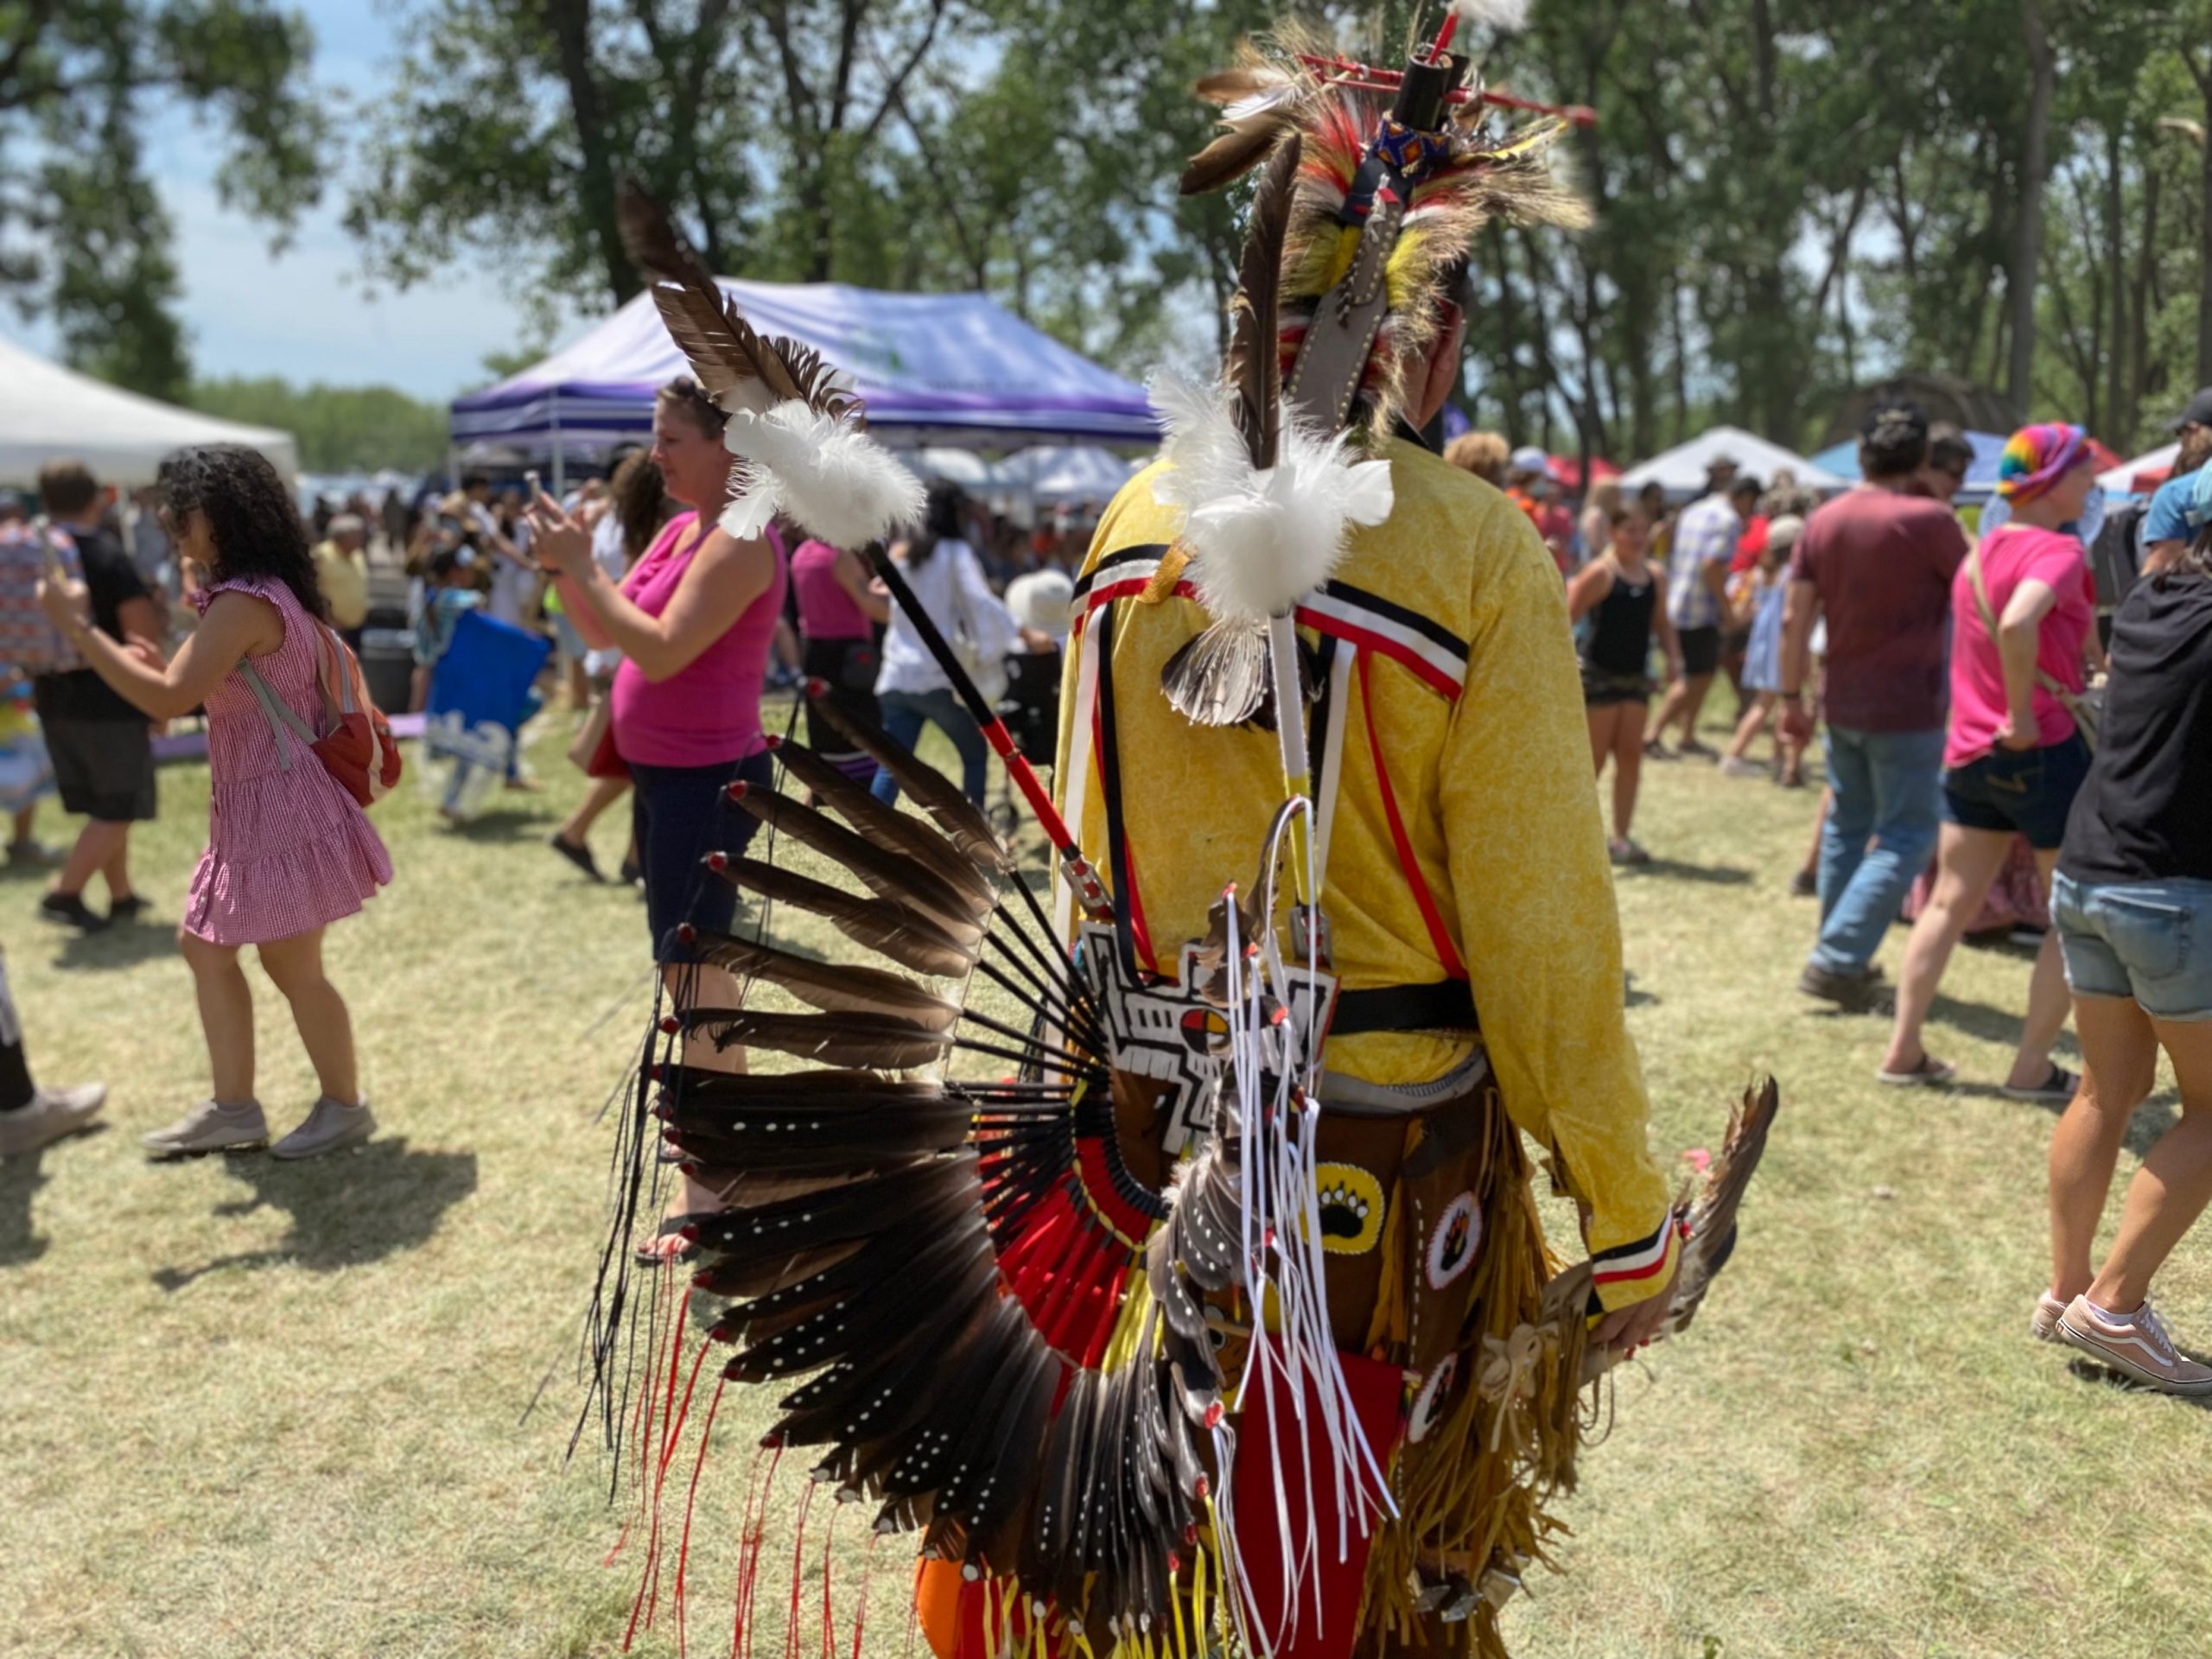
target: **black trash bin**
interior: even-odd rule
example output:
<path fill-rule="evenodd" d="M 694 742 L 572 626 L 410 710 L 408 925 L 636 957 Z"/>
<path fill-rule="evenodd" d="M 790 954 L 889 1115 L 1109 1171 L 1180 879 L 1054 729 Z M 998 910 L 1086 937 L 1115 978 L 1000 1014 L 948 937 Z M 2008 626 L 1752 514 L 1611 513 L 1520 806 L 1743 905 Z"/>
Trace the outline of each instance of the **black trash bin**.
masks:
<path fill-rule="evenodd" d="M 414 662 L 414 634 L 409 627 L 365 626 L 359 655 L 368 693 L 377 708 L 389 715 L 404 712 L 410 706 Z"/>

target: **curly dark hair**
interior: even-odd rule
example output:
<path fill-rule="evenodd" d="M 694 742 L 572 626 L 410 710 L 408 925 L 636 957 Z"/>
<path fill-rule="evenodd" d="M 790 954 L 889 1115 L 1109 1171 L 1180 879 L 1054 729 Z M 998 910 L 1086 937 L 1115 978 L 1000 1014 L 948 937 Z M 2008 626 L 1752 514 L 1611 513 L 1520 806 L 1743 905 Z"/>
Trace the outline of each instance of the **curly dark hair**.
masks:
<path fill-rule="evenodd" d="M 216 566 L 211 573 L 218 582 L 248 575 L 270 576 L 284 582 L 310 616 L 328 620 L 300 512 L 281 475 L 262 453 L 243 445 L 217 444 L 182 449 L 161 461 L 156 482 L 175 521 L 196 510 L 206 513 L 216 550 Z"/>
<path fill-rule="evenodd" d="M 671 503 L 666 494 L 664 476 L 648 452 L 633 450 L 617 465 L 608 483 L 613 510 L 622 528 L 626 559 L 632 564 L 643 555 L 671 514 Z"/>

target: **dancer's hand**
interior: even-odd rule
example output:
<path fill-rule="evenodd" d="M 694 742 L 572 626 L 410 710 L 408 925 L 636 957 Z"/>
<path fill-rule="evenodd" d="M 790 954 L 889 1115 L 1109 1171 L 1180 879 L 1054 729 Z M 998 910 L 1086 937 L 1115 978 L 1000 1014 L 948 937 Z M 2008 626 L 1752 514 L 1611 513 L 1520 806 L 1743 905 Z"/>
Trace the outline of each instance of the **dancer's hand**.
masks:
<path fill-rule="evenodd" d="M 1647 1299 L 1606 1314 L 1592 1332 L 1591 1346 L 1618 1351 L 1624 1357 L 1656 1338 L 1671 1305 L 1680 1266 L 1679 1254 L 1664 1287 Z"/>
<path fill-rule="evenodd" d="M 527 515 L 533 530 L 532 551 L 541 563 L 555 573 L 581 582 L 586 579 L 593 567 L 591 536 L 579 519 L 563 510 L 560 504 L 541 489 L 530 505 Z"/>

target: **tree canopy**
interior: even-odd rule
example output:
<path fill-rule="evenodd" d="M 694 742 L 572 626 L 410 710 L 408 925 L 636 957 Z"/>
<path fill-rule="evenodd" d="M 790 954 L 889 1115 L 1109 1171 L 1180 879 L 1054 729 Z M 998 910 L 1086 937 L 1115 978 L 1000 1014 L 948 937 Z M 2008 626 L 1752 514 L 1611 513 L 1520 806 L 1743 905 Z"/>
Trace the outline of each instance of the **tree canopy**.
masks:
<path fill-rule="evenodd" d="M 221 378 L 194 382 L 182 399 L 189 406 L 217 416 L 290 431 L 298 440 L 302 467 L 316 473 L 391 468 L 412 473 L 435 470 L 445 461 L 448 441 L 448 413 L 442 406 L 418 400 L 388 387 L 336 387 L 317 383 L 302 388 L 273 378 Z"/>
<path fill-rule="evenodd" d="M 189 379 L 188 346 L 175 313 L 180 282 L 171 250 L 175 226 L 147 174 L 144 131 L 151 114 L 172 102 L 211 117 L 225 143 L 216 181 L 219 196 L 283 230 L 318 194 L 325 124 L 307 79 L 313 39 L 297 16 L 264 0 L 0 0 L 0 291 L 22 314 L 54 319 L 70 360 L 80 367 L 150 395 L 175 397 Z"/>

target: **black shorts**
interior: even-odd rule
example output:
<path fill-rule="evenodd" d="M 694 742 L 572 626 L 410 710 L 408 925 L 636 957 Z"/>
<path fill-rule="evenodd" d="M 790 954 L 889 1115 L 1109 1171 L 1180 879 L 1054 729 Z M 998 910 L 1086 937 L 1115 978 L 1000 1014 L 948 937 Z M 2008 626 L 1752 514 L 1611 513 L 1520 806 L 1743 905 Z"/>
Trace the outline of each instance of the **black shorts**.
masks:
<path fill-rule="evenodd" d="M 1678 639 L 1684 677 L 1710 677 L 1717 672 L 1720 658 L 1721 631 L 1717 626 L 1678 629 Z"/>
<path fill-rule="evenodd" d="M 41 726 L 64 810 L 105 823 L 148 822 L 157 817 L 156 774 L 149 727 L 143 719 L 84 721 L 48 717 Z"/>
<path fill-rule="evenodd" d="M 1586 663 L 1581 665 L 1581 682 L 1586 707 L 1595 708 L 1619 705 L 1633 702 L 1648 704 L 1652 689 L 1649 680 L 1642 675 L 1624 675 L 1610 673 Z"/>
<path fill-rule="evenodd" d="M 734 858 L 744 853 L 760 821 L 749 812 L 728 802 L 723 792 L 731 782 L 741 779 L 762 789 L 772 788 L 775 772 L 772 755 L 765 751 L 743 760 L 702 767 L 667 767 L 632 763 L 633 827 L 656 960 L 665 964 L 694 960 L 695 954 L 673 936 L 677 925 L 687 922 L 702 931 L 728 932 L 734 918 L 737 892 L 729 882 L 703 867 L 705 855 L 720 850 Z"/>
<path fill-rule="evenodd" d="M 2053 851 L 2062 845 L 2071 806 L 2089 771 L 2092 754 L 2077 732 L 2055 745 L 2026 751 L 1996 748 L 1965 766 L 1945 771 L 1942 780 L 1945 819 L 1963 828 L 2003 834 L 2019 833 L 2037 850 Z"/>

